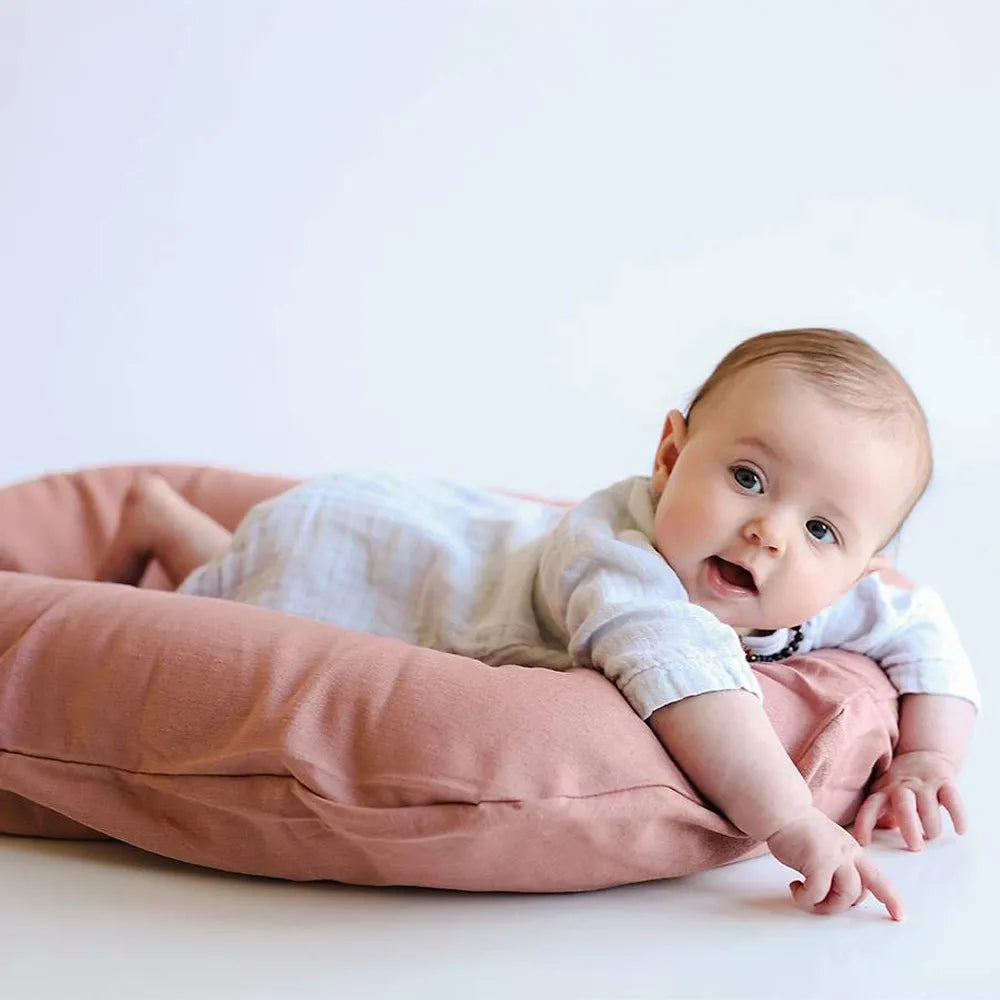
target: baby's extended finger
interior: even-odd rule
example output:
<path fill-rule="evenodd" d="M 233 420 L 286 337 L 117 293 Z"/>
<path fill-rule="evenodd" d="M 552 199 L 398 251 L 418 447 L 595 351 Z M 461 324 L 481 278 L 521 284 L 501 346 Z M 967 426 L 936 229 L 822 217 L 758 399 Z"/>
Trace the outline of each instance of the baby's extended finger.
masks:
<path fill-rule="evenodd" d="M 892 805 L 901 834 L 908 848 L 913 851 L 921 851 L 924 845 L 922 829 L 917 811 L 916 796 L 912 789 L 904 787 L 897 787 L 892 794 Z"/>
<path fill-rule="evenodd" d="M 936 792 L 928 788 L 922 788 L 916 794 L 916 805 L 925 838 L 929 840 L 938 836 L 941 832 L 940 808 Z"/>
<path fill-rule="evenodd" d="M 864 888 L 870 891 L 886 908 L 891 918 L 896 921 L 904 919 L 905 911 L 901 900 L 889 881 L 874 864 L 869 858 L 865 857 L 858 861 L 858 867 Z"/>
<path fill-rule="evenodd" d="M 939 801 L 949 813 L 956 833 L 963 834 L 967 831 L 968 827 L 966 811 L 960 795 L 956 786 L 949 781 L 939 788 L 938 797 Z"/>
<path fill-rule="evenodd" d="M 854 822 L 853 835 L 860 845 L 865 845 L 871 842 L 872 834 L 875 824 L 883 809 L 887 798 L 884 793 L 876 792 L 868 796 L 859 809 Z"/>

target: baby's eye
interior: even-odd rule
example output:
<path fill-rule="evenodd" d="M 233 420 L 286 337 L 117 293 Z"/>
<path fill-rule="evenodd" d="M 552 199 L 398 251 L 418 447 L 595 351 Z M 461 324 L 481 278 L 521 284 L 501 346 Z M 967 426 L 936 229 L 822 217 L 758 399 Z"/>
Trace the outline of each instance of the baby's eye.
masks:
<path fill-rule="evenodd" d="M 836 535 L 831 527 L 823 521 L 818 519 L 810 519 L 806 524 L 807 530 L 816 540 L 826 543 L 836 543 L 837 539 Z"/>
<path fill-rule="evenodd" d="M 763 493 L 763 484 L 760 475 L 748 466 L 734 466 L 731 470 L 733 477 L 740 487 L 754 493 Z"/>

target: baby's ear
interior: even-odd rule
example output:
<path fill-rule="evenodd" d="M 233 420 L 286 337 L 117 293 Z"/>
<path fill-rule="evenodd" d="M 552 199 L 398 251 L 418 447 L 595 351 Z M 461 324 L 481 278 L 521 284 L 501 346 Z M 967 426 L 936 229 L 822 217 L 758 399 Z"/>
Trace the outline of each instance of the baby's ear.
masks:
<path fill-rule="evenodd" d="M 684 416 L 675 408 L 667 414 L 654 462 L 653 481 L 653 489 L 658 493 L 662 491 L 682 449 L 688 439 L 688 428 Z"/>

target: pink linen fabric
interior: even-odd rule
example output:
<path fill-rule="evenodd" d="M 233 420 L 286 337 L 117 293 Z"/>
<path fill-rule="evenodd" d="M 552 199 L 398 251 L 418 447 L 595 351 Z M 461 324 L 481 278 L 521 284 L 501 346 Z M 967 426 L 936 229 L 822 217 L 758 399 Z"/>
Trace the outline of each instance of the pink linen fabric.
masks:
<path fill-rule="evenodd" d="M 120 503 L 138 467 L 118 467 L 51 476 L 0 491 L 0 831 L 34 836 L 115 838 L 165 856 L 214 868 L 297 880 L 328 879 L 367 885 L 416 885 L 469 890 L 576 891 L 679 875 L 735 861 L 763 851 L 704 802 L 613 686 L 595 671 L 497 667 L 256 607 L 162 592 L 163 575 L 152 571 L 140 589 L 88 582 L 114 528 Z M 822 809 L 843 824 L 853 819 L 870 774 L 887 766 L 896 737 L 896 694 L 878 667 L 853 654 L 826 652 L 758 668 L 766 709 Z M 232 528 L 251 504 L 291 485 L 291 480 L 226 470 L 160 465 L 159 470 L 192 501 Z"/>

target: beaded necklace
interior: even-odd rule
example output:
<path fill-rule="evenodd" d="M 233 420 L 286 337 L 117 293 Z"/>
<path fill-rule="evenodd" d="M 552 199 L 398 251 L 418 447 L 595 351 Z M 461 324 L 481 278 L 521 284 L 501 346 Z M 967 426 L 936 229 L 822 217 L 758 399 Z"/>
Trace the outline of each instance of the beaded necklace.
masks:
<path fill-rule="evenodd" d="M 793 655 L 803 640 L 803 634 L 801 626 L 795 626 L 792 640 L 785 647 L 773 654 L 765 655 L 754 653 L 741 641 L 741 645 L 745 654 L 747 661 L 751 663 L 758 662 L 771 662 L 785 659 Z"/>

